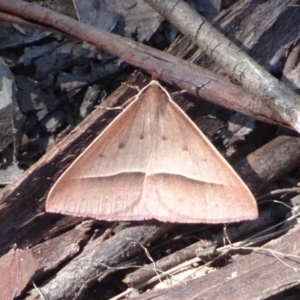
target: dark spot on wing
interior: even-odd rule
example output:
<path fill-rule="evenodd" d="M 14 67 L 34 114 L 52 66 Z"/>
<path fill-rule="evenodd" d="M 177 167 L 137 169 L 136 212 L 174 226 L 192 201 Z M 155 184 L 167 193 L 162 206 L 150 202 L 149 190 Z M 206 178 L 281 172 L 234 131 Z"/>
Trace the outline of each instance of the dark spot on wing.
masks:
<path fill-rule="evenodd" d="M 182 148 L 183 151 L 188 151 L 188 146 L 187 145 L 183 145 Z"/>
<path fill-rule="evenodd" d="M 103 152 L 102 154 L 101 152 L 98 157 L 103 158 L 104 156 Z"/>
<path fill-rule="evenodd" d="M 139 137 L 141 141 L 142 140 L 144 139 L 144 135 L 142 134 L 141 133 Z"/>
<path fill-rule="evenodd" d="M 125 146 L 125 142 L 124 141 L 119 144 L 119 149 L 123 149 Z"/>
<path fill-rule="evenodd" d="M 165 141 L 167 140 L 167 137 L 164 135 L 162 135 L 161 138 L 164 142 Z"/>

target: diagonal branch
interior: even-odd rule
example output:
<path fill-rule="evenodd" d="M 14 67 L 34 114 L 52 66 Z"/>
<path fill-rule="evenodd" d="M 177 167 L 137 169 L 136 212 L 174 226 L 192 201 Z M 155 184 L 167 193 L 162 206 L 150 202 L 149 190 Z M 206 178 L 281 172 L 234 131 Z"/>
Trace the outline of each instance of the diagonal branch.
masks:
<path fill-rule="evenodd" d="M 259 98 L 255 99 L 244 89 L 239 86 L 233 84 L 223 77 L 189 62 L 166 53 L 107 32 L 101 31 L 93 27 L 88 26 L 73 19 L 37 5 L 21 1 L 11 0 L 0 0 L 0 18 L 24 24 L 41 27 L 42 24 L 46 30 L 54 30 L 66 35 L 71 36 L 89 43 L 101 49 L 119 57 L 129 63 L 141 68 L 151 74 L 157 74 L 159 78 L 171 84 L 175 84 L 180 88 L 196 96 L 200 96 L 207 100 L 230 109 L 233 109 L 247 115 L 263 121 L 289 127 L 288 119 L 285 121 L 276 111 L 272 111 L 268 106 L 263 105 Z M 208 81 L 211 82 L 205 88 L 200 90 L 197 95 L 194 87 L 198 86 Z"/>
<path fill-rule="evenodd" d="M 177 29 L 187 36 L 193 41 L 228 72 L 234 76 L 240 83 L 254 95 L 259 97 L 264 103 L 275 111 L 287 122 L 300 133 L 300 99 L 298 95 L 281 83 L 269 73 L 256 63 L 216 29 L 213 27 L 204 19 L 184 2 L 179 0 L 161 1 L 163 0 L 145 0 L 149 5 L 155 9 L 174 25 Z"/>

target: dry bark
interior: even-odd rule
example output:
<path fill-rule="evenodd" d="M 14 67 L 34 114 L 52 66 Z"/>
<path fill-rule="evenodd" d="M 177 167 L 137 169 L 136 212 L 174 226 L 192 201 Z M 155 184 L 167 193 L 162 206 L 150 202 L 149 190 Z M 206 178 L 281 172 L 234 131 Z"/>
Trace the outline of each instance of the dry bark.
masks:
<path fill-rule="evenodd" d="M 90 243 L 85 247 L 84 251 L 67 265 L 59 271 L 53 279 L 41 287 L 40 290 L 45 297 L 49 300 L 74 298 L 78 295 L 93 282 L 104 276 L 108 269 L 120 266 L 125 262 L 134 256 L 143 251 L 143 249 L 140 244 L 144 245 L 152 242 L 175 225 L 169 224 L 160 224 L 155 221 L 152 225 L 149 221 L 147 225 L 134 225 L 121 231 L 117 234 L 102 243 L 97 239 Z M 26 298 L 27 300 L 39 299 L 39 293 L 34 289 L 30 296 Z"/>
<path fill-rule="evenodd" d="M 273 98 L 267 106 L 263 105 L 259 98 L 255 99 L 250 96 L 248 92 L 213 73 L 208 70 L 168 54 L 107 32 L 103 32 L 72 19 L 41 7 L 37 5 L 16 1 L 5 1 L 0 1 L 0 11 L 9 13 L 14 15 L 16 21 L 17 16 L 20 20 L 20 24 L 24 23 L 24 18 L 33 22 L 38 22 L 38 25 L 44 24 L 50 30 L 53 28 L 63 33 L 87 42 L 101 49 L 117 56 L 123 59 L 127 62 L 141 68 L 151 74 L 155 74 L 159 78 L 182 89 L 187 91 L 192 94 L 231 109 L 236 110 L 261 120 L 288 126 L 293 120 L 286 121 L 281 115 L 283 113 L 268 109 L 268 105 L 272 108 Z M 194 87 L 200 86 L 204 83 L 210 81 L 206 89 L 195 90 Z"/>
<path fill-rule="evenodd" d="M 297 270 L 299 267 L 300 244 L 299 237 L 299 228 L 295 228 L 283 236 L 268 243 L 260 249 L 234 263 L 230 264 L 219 270 L 197 279 L 188 282 L 188 284 L 154 292 L 150 292 L 133 299 L 138 299 L 142 300 L 151 299 L 165 300 L 178 299 L 220 299 L 220 294 L 222 299 L 265 299 L 269 297 L 299 284 L 299 276 Z"/>

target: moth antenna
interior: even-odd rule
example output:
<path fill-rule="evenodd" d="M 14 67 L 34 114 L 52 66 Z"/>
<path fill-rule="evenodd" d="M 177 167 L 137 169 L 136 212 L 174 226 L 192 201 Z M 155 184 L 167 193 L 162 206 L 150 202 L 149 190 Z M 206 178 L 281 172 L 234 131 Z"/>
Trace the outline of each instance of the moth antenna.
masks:
<path fill-rule="evenodd" d="M 135 85 L 131 85 L 127 83 L 123 82 L 122 85 L 127 86 L 129 88 L 134 89 L 139 93 L 141 90 L 139 86 Z"/>
<path fill-rule="evenodd" d="M 198 86 L 190 88 L 193 90 L 196 90 L 197 96 L 199 92 L 199 91 L 211 81 L 212 80 L 208 80 L 202 84 Z M 179 91 L 171 93 L 172 98 L 174 96 L 175 96 L 188 92 L 188 90 L 183 90 Z"/>

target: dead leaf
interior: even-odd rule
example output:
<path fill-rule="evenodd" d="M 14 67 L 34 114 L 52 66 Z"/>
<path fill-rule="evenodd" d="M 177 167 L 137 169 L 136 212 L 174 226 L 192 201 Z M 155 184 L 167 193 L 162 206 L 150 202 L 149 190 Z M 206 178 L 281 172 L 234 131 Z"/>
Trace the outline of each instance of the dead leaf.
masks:
<path fill-rule="evenodd" d="M 6 254 L 0 258 L 0 274 L 3 274 L 0 278 L 0 283 L 1 299 L 9 300 L 15 298 L 13 297 L 19 296 L 22 291 L 26 286 L 28 282 L 37 269 L 38 267 L 38 263 L 34 258 L 30 250 L 12 249 Z"/>

